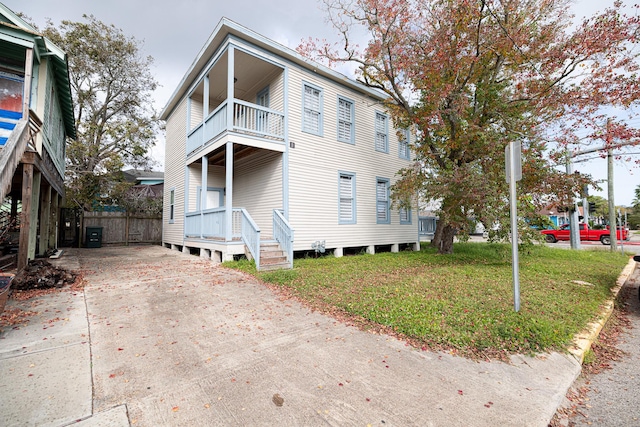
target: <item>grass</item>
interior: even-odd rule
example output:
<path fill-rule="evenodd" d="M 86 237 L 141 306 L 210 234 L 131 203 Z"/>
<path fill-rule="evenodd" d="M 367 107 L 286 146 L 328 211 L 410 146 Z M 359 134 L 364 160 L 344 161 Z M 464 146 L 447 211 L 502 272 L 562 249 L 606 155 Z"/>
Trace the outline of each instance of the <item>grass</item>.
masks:
<path fill-rule="evenodd" d="M 619 274 L 628 261 L 628 256 L 602 251 L 572 251 L 549 248 L 541 244 L 520 250 L 520 312 L 514 312 L 511 255 L 511 246 L 501 244 L 457 243 L 453 255 L 438 255 L 433 249 L 424 246 L 420 252 L 383 253 L 373 255 L 361 255 L 338 258 L 331 257 L 295 260 L 295 269 L 257 273 L 253 264 L 245 261 L 225 264 L 254 275 L 264 281 L 282 287 L 314 308 L 356 320 L 362 325 L 398 335 L 419 347 L 446 349 L 468 355 L 483 355 L 499 357 L 515 353 L 531 354 L 553 350 L 564 351 L 571 342 L 573 336 L 598 314 L 601 306 L 610 296 Z M 577 285 L 576 280 L 590 283 Z"/>

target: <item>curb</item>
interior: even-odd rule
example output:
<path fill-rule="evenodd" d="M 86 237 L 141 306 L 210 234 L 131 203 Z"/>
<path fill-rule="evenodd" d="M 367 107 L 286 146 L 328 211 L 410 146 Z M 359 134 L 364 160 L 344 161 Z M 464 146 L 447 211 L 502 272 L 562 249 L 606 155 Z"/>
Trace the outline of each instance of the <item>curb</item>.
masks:
<path fill-rule="evenodd" d="M 636 263 L 631 257 L 629 262 L 622 271 L 616 282 L 616 284 L 611 290 L 611 299 L 607 300 L 597 320 L 588 324 L 585 330 L 575 336 L 573 345 L 568 349 L 570 354 L 576 359 L 578 363 L 582 366 L 586 354 L 613 312 L 614 304 L 619 292 L 635 269 Z"/>

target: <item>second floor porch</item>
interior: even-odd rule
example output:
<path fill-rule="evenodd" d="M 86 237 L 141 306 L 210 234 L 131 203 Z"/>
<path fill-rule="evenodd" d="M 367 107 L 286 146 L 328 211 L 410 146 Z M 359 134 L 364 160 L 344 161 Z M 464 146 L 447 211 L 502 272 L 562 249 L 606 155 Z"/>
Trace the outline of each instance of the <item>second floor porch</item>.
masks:
<path fill-rule="evenodd" d="M 285 142 L 286 117 L 285 112 L 285 70 L 280 66 L 266 59 L 229 45 L 214 61 L 210 69 L 202 75 L 188 96 L 187 113 L 187 156 L 200 151 L 202 147 L 209 146 L 214 142 L 231 133 L 259 142 L 263 145 L 283 146 Z"/>

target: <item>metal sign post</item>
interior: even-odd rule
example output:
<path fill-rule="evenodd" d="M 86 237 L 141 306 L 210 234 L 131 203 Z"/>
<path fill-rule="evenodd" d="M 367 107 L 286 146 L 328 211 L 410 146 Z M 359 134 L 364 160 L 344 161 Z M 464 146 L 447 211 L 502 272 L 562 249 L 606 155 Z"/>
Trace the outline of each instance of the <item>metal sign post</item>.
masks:
<path fill-rule="evenodd" d="M 512 267 L 514 298 L 514 309 L 517 313 L 520 308 L 519 264 L 518 244 L 517 213 L 517 203 L 516 182 L 522 179 L 521 156 L 521 142 L 511 141 L 505 148 L 506 177 L 509 184 L 510 212 L 512 251 Z"/>

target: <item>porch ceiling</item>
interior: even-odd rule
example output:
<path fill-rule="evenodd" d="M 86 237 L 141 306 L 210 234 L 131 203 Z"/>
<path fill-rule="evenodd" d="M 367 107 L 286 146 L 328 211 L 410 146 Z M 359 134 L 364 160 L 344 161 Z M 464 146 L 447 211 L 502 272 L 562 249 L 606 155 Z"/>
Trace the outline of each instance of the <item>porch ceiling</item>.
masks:
<path fill-rule="evenodd" d="M 233 151 L 234 162 L 242 160 L 262 150 L 261 148 L 237 144 L 234 144 L 234 153 Z M 208 156 L 208 164 L 212 166 L 218 166 L 225 167 L 226 148 L 224 146 L 212 152 Z M 201 163 L 201 160 L 197 160 L 199 161 L 193 162 L 196 164 Z"/>
<path fill-rule="evenodd" d="M 282 70 L 273 64 L 236 49 L 235 57 L 234 72 L 235 83 L 234 86 L 234 94 L 236 98 L 244 99 L 246 94 L 254 93 L 264 88 L 273 76 Z M 210 71 L 208 75 L 211 86 L 210 93 L 210 97 L 218 103 L 223 102 L 227 97 L 227 69 L 228 53 L 225 53 Z M 193 93 L 202 96 L 203 92 L 203 85 L 200 85 Z"/>

